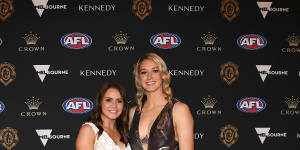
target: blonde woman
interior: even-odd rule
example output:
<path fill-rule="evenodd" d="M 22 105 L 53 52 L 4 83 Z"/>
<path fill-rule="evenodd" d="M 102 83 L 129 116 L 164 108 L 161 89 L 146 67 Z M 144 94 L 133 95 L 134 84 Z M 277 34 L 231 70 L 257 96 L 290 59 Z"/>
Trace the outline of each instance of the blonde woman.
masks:
<path fill-rule="evenodd" d="M 187 105 L 173 98 L 171 88 L 169 87 L 170 83 L 170 76 L 166 65 L 162 58 L 156 54 L 152 53 L 147 53 L 138 60 L 134 67 L 135 84 L 137 89 L 136 98 L 137 106 L 131 107 L 129 114 L 129 125 L 130 129 L 129 134 L 129 140 L 132 150 L 194 150 L 194 144 L 193 133 L 194 127 L 193 118 Z"/>

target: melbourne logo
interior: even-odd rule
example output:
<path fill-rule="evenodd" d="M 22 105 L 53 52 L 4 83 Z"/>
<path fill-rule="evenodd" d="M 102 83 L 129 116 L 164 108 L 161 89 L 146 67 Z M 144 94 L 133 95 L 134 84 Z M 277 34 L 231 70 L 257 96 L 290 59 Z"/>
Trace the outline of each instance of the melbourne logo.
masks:
<path fill-rule="evenodd" d="M 36 129 L 36 132 L 38 136 L 39 136 L 42 143 L 44 147 L 45 147 L 49 139 L 59 140 L 66 139 L 70 139 L 70 135 L 51 135 L 52 129 Z"/>
<path fill-rule="evenodd" d="M 1 21 L 5 21 L 9 16 L 11 16 L 14 11 L 13 2 L 13 0 L 0 0 L 0 18 L 3 20 Z"/>
<path fill-rule="evenodd" d="M 70 49 L 83 49 L 89 47 L 92 43 L 92 38 L 88 35 L 81 33 L 69 33 L 71 34 L 67 34 L 63 36 L 62 35 L 61 42 L 62 46 L 63 46 Z"/>
<path fill-rule="evenodd" d="M 257 2 L 257 4 L 264 19 L 265 19 L 269 11 L 270 12 L 280 12 L 287 13 L 289 12 L 289 8 L 271 8 L 272 2 L 259 2 L 261 1 Z"/>
<path fill-rule="evenodd" d="M 300 111 L 297 109 L 299 102 L 298 98 L 299 99 L 298 97 L 291 96 L 293 97 L 286 97 L 285 103 L 287 104 L 288 109 L 284 109 L 280 111 L 280 114 L 285 116 L 289 115 L 290 116 L 299 115 L 300 113 Z"/>
<path fill-rule="evenodd" d="M 169 33 L 160 33 L 153 35 L 150 39 L 150 41 L 151 45 L 157 48 L 164 49 L 171 49 L 177 47 L 181 44 L 181 40 L 179 36 L 175 34 Z"/>
<path fill-rule="evenodd" d="M 220 130 L 221 130 L 219 137 L 219 138 L 223 144 L 224 143 L 228 148 L 230 147 L 235 143 L 236 143 L 239 137 L 238 132 L 237 134 L 238 129 L 235 127 L 229 124 L 230 125 L 226 125 L 226 126 L 221 128 Z"/>
<path fill-rule="evenodd" d="M 42 112 L 38 111 L 38 110 L 40 106 L 40 105 L 44 102 L 40 101 L 40 99 L 33 96 L 34 97 L 28 98 L 26 99 L 25 103 L 30 111 L 24 112 L 22 112 L 21 111 L 20 116 L 25 117 L 39 117 L 43 116 L 43 117 L 47 115 L 47 112 Z"/>
<path fill-rule="evenodd" d="M 141 20 L 143 20 L 148 16 L 150 15 L 152 11 L 151 0 L 133 0 L 132 10 L 135 15 Z"/>
<path fill-rule="evenodd" d="M 7 150 L 11 150 L 12 148 L 16 146 L 19 141 L 18 131 L 17 130 L 10 127 L 7 127 L 1 130 L 0 131 L 0 141 L 1 145 L 7 149 Z"/>
<path fill-rule="evenodd" d="M 254 113 L 259 112 L 265 109 L 266 107 L 266 102 L 263 100 L 259 98 L 253 97 L 245 97 L 247 98 L 240 99 L 237 103 L 236 105 L 239 110 L 243 112 L 250 113 Z"/>
<path fill-rule="evenodd" d="M 285 138 L 287 137 L 287 133 L 269 133 L 270 129 L 270 127 L 265 127 L 261 128 L 255 128 L 256 132 L 257 133 L 260 140 L 263 145 L 267 137 L 274 137 L 276 138 L 281 137 L 285 137 Z"/>
<path fill-rule="evenodd" d="M 0 113 L 4 111 L 5 107 L 4 103 L 1 101 L 0 102 Z"/>
<path fill-rule="evenodd" d="M 66 112 L 74 114 L 82 114 L 87 113 L 93 109 L 93 104 L 91 100 L 85 98 L 77 97 L 75 98 L 71 98 L 65 101 L 62 105 L 63 108 Z"/>
<path fill-rule="evenodd" d="M 126 34 L 128 33 L 123 33 L 123 31 L 118 32 L 120 33 L 115 33 L 115 35 L 111 37 L 115 40 L 116 45 L 112 45 L 108 47 L 108 51 L 111 52 L 116 52 L 114 51 L 121 52 L 128 52 L 136 50 L 134 49 L 136 48 L 132 45 L 128 45 L 128 43 L 127 45 L 128 39 L 131 37 Z"/>
<path fill-rule="evenodd" d="M 220 11 L 223 16 L 230 22 L 235 18 L 237 17 L 240 11 L 239 6 L 239 2 L 236 0 L 222 0 L 221 5 Z"/>
<path fill-rule="evenodd" d="M 45 9 L 52 10 L 56 10 L 67 9 L 67 5 L 47 5 L 47 4 L 49 0 L 32 0 L 33 3 L 36 8 L 37 11 L 40 17 L 42 17 L 42 15 Z"/>
<path fill-rule="evenodd" d="M 18 51 L 25 52 L 40 52 L 45 51 L 45 47 L 43 46 L 36 46 L 37 42 L 40 38 L 38 35 L 38 34 L 31 33 L 33 32 L 31 30 L 27 35 L 26 33 L 24 37 L 22 37 L 25 41 L 27 46 L 20 46 L 18 49 Z"/>
<path fill-rule="evenodd" d="M 300 53 L 300 48 L 298 47 L 299 45 L 300 40 L 300 36 L 295 34 L 296 33 L 293 33 L 289 35 L 286 39 L 286 41 L 289 43 L 287 44 L 291 47 L 283 48 L 280 50 L 284 53 Z"/>
<path fill-rule="evenodd" d="M 238 65 L 235 64 L 229 61 L 229 62 L 226 63 L 220 66 L 221 70 L 220 73 L 220 77 L 229 85 L 230 85 L 235 81 L 236 81 L 239 76 Z"/>
<path fill-rule="evenodd" d="M 217 38 L 218 40 L 218 37 L 213 33 L 209 32 L 206 33 L 201 36 L 201 38 L 203 41 L 205 45 L 206 46 L 198 46 L 197 49 L 198 52 L 220 52 L 222 51 L 222 47 L 218 46 L 214 46 L 214 44 Z"/>
<path fill-rule="evenodd" d="M 14 65 L 11 64 L 7 62 L 4 62 L 0 64 L 0 82 L 4 84 L 4 86 L 8 86 L 8 84 L 10 84 L 14 79 L 15 81 L 16 75 L 16 73 Z"/>
<path fill-rule="evenodd" d="M 256 65 L 256 67 L 263 82 L 264 82 L 268 74 L 269 75 L 278 75 L 282 76 L 283 75 L 287 76 L 288 75 L 288 71 L 271 71 L 270 68 L 271 70 L 271 65 Z"/>
<path fill-rule="evenodd" d="M 43 82 L 47 74 L 48 75 L 66 75 L 68 74 L 68 70 L 50 70 L 49 72 L 50 65 L 33 65 L 34 68 L 38 74 L 39 78 L 40 78 L 41 82 Z"/>
<path fill-rule="evenodd" d="M 267 39 L 262 36 L 255 34 L 245 34 L 247 35 L 243 35 L 238 38 L 237 41 L 238 46 L 244 49 L 249 50 L 256 50 L 264 48 L 267 44 Z"/>

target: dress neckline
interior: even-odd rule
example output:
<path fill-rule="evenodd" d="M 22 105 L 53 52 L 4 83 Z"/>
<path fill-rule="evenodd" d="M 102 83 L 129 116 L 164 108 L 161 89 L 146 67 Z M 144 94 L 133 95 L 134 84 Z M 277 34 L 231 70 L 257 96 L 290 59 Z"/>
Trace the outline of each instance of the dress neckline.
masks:
<path fill-rule="evenodd" d="M 152 136 L 152 131 L 155 124 L 157 124 L 158 118 L 160 118 L 163 113 L 164 112 L 166 108 L 169 103 L 167 102 L 164 106 L 162 110 L 161 110 L 159 114 L 155 119 L 151 126 L 149 133 L 150 134 L 146 134 L 146 136 L 142 139 L 141 140 L 139 129 L 140 120 L 142 111 L 144 104 L 142 106 L 142 110 L 141 108 L 140 114 L 138 118 L 138 125 L 137 134 L 140 141 L 143 140 L 147 135 L 150 141 L 151 134 Z M 149 149 L 148 144 L 147 145 L 147 149 Z M 149 143 L 149 141 L 147 142 Z"/>

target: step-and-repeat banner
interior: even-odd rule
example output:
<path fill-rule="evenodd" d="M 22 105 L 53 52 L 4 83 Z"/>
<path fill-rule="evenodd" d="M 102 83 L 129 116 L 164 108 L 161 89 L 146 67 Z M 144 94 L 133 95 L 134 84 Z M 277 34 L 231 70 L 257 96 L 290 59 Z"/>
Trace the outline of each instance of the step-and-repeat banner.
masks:
<path fill-rule="evenodd" d="M 133 74 L 133 66 L 141 56 L 148 52 L 158 53 L 166 62 L 171 76 L 171 86 L 175 97 L 189 106 L 194 118 L 195 150 L 222 149 L 244 150 L 257 149 L 294 149 L 300 142 L 299 102 L 300 64 L 299 60 L 300 48 L 300 32 L 299 28 L 300 9 L 298 0 L 271 0 L 267 1 L 243 0 L 0 0 L 0 149 L 8 150 L 75 149 L 75 141 L 80 127 L 86 120 L 89 112 L 93 107 L 93 99 L 99 86 L 108 81 L 119 82 L 125 86 L 130 97 L 130 106 L 134 105 L 135 89 Z"/>

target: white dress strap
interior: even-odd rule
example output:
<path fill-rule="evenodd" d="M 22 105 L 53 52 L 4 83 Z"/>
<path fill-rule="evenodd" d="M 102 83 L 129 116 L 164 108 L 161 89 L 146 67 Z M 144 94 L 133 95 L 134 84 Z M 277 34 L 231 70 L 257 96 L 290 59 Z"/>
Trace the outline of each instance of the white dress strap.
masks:
<path fill-rule="evenodd" d="M 90 122 L 87 122 L 82 125 L 89 125 L 93 130 L 95 134 L 97 134 L 99 130 L 94 123 Z"/>

